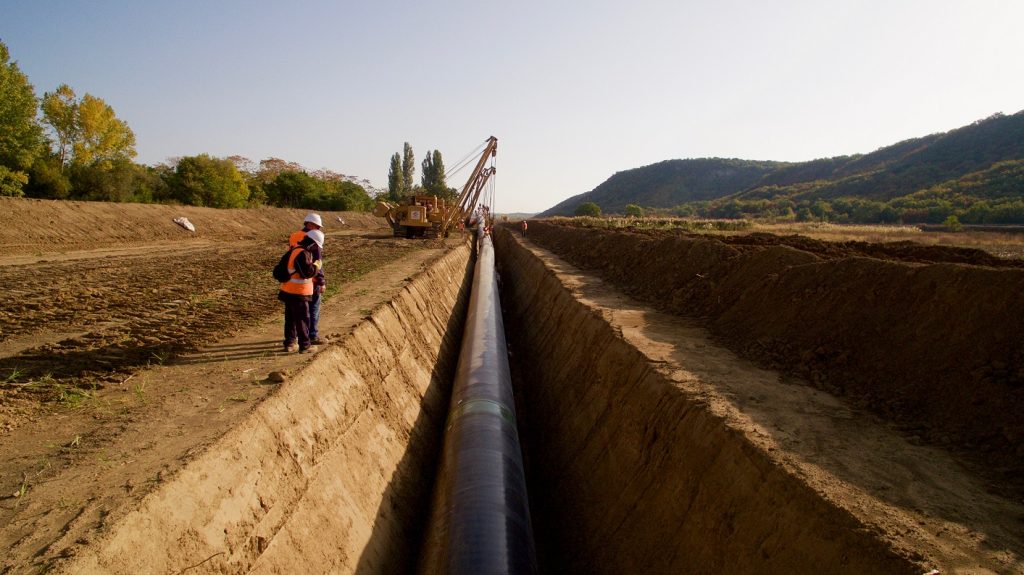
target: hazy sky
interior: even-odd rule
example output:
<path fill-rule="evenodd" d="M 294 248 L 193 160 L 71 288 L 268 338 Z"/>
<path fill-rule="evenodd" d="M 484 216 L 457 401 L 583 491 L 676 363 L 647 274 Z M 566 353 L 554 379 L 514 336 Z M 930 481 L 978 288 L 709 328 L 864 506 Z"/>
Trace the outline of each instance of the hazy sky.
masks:
<path fill-rule="evenodd" d="M 39 95 L 63 83 L 106 100 L 136 133 L 139 163 L 156 164 L 170 157 L 208 153 L 216 156 L 277 157 L 368 179 L 377 187 L 386 187 L 390 156 L 410 142 L 419 164 L 427 150 L 439 149 L 450 167 L 491 135 L 497 136 L 496 210 L 539 212 L 572 195 L 591 190 L 616 172 L 674 158 L 717 157 L 794 161 L 870 151 L 901 140 L 956 128 L 998 112 L 1013 114 L 1024 107 L 1024 0 L 776 0 L 425 1 L 31 0 L 0 0 L 0 37 Z M 463 171 L 448 182 L 460 188 L 468 175 Z"/>

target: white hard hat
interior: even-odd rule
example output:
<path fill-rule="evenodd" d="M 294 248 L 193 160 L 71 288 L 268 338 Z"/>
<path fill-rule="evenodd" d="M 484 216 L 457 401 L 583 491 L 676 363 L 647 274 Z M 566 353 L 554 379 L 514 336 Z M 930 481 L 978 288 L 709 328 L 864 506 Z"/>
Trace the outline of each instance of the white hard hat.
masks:
<path fill-rule="evenodd" d="M 323 248 L 324 238 L 324 233 L 319 230 L 311 230 L 306 233 L 307 237 L 312 238 L 319 247 Z"/>
<path fill-rule="evenodd" d="M 316 213 L 310 213 L 305 216 L 304 223 L 309 222 L 317 225 L 323 227 L 322 221 L 320 215 Z"/>

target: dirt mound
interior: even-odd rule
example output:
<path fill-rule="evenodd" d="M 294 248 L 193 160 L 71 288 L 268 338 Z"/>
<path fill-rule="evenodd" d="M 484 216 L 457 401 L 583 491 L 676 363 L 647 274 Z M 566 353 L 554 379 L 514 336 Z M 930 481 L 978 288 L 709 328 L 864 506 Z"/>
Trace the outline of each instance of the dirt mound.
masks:
<path fill-rule="evenodd" d="M 699 318 L 730 347 L 767 366 L 797 374 L 822 389 L 851 398 L 921 440 L 945 446 L 987 466 L 1014 489 L 1021 489 L 1024 469 L 1024 317 L 1024 271 L 1017 262 L 996 259 L 976 250 L 853 242 L 834 244 L 797 237 L 775 237 L 765 234 L 720 238 L 667 232 L 605 231 L 538 222 L 530 228 L 530 238 L 580 267 L 596 271 L 628 293 L 674 313 Z"/>
<path fill-rule="evenodd" d="M 787 246 L 828 258 L 855 257 L 859 256 L 906 262 L 929 263 L 959 263 L 992 267 L 1024 268 L 1024 261 L 1000 258 L 980 249 L 919 244 L 909 241 L 874 243 L 859 241 L 829 242 L 796 235 L 781 236 L 765 233 L 753 233 L 745 235 L 721 237 L 724 243 L 735 246 Z M 688 237 L 698 238 L 703 236 L 688 233 Z"/>
<path fill-rule="evenodd" d="M 235 209 L 225 210 L 187 206 L 45 200 L 0 197 L 0 213 L 4 213 L 4 224 L 0 229 L 0 254 L 11 255 L 118 246 L 135 246 L 163 241 L 204 240 L 228 241 L 278 238 L 298 227 L 308 210 L 280 208 Z M 386 228 L 384 220 L 365 213 L 341 212 L 322 212 L 327 235 L 354 230 L 372 230 Z M 195 231 L 191 232 L 172 221 L 179 217 L 185 217 L 194 225 Z"/>

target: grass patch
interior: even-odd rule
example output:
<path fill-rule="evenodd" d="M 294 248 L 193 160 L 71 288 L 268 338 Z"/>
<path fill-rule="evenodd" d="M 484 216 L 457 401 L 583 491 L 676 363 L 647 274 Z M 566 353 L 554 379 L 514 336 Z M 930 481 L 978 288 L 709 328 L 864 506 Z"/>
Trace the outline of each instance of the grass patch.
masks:
<path fill-rule="evenodd" d="M 27 475 L 24 475 L 22 481 L 13 495 L 16 500 L 15 505 L 15 509 L 19 508 L 25 497 L 28 493 L 29 489 L 29 485 Z"/>
<path fill-rule="evenodd" d="M 56 384 L 55 387 L 57 391 L 57 402 L 63 406 L 72 409 L 76 409 L 81 407 L 94 398 L 93 391 L 83 389 L 75 386 L 68 386 L 61 384 Z"/>
<path fill-rule="evenodd" d="M 325 301 L 330 298 L 337 294 L 340 290 L 340 286 L 335 284 L 331 284 L 327 286 L 327 287 L 321 297 Z"/>
<path fill-rule="evenodd" d="M 138 401 L 142 404 L 147 404 L 148 398 L 146 395 L 146 388 L 148 381 L 144 379 L 143 380 L 136 382 L 133 387 L 133 393 Z"/>
<path fill-rule="evenodd" d="M 16 367 L 14 367 L 2 381 L 2 383 L 7 384 L 12 384 L 19 383 L 24 373 L 23 371 Z"/>

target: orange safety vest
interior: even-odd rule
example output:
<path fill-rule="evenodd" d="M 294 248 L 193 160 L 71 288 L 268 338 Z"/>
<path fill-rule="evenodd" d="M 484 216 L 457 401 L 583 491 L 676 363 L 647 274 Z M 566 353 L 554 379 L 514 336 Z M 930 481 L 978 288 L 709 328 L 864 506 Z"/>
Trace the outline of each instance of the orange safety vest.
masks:
<path fill-rule="evenodd" d="M 528 228 L 528 225 L 526 221 L 523 221 L 521 224 L 522 229 L 525 230 Z"/>
<path fill-rule="evenodd" d="M 288 260 L 288 272 L 292 275 L 288 281 L 281 284 L 281 290 L 289 294 L 304 296 L 313 296 L 314 288 L 312 278 L 301 278 L 298 274 L 295 268 L 295 259 L 300 251 L 304 251 L 304 248 L 298 248 L 292 250 Z"/>
<path fill-rule="evenodd" d="M 289 246 L 294 247 L 298 246 L 301 241 L 306 237 L 306 230 L 300 230 L 295 232 L 290 235 L 288 240 Z"/>

